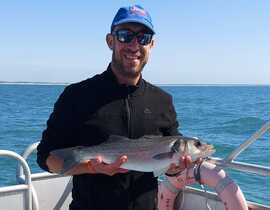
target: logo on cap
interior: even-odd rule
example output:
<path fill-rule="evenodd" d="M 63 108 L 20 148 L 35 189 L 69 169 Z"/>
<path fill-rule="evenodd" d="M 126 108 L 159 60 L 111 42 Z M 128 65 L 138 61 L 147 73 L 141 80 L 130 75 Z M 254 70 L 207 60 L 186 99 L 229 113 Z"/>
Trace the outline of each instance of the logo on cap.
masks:
<path fill-rule="evenodd" d="M 111 27 L 111 31 L 112 31 L 114 26 L 125 23 L 139 23 L 144 25 L 150 29 L 153 33 L 154 35 L 154 27 L 149 13 L 142 7 L 138 5 L 132 5 L 134 6 L 125 7 L 121 7 L 116 14 L 112 22 Z"/>
<path fill-rule="evenodd" d="M 131 14 L 135 14 L 141 16 L 146 16 L 146 14 L 145 10 L 142 9 L 136 6 L 132 6 L 131 8 L 130 6 L 130 12 Z"/>

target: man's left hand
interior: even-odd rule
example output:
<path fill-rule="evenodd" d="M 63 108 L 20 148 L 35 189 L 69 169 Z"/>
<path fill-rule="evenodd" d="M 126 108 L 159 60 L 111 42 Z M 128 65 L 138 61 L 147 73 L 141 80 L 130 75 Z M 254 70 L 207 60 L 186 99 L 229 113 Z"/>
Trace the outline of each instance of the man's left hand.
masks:
<path fill-rule="evenodd" d="M 203 160 L 200 158 L 198 159 L 194 162 L 192 161 L 191 156 L 187 155 L 188 156 L 181 156 L 179 160 L 179 164 L 178 165 L 174 163 L 172 163 L 166 173 L 166 175 L 173 176 L 175 176 L 179 174 L 187 168 L 193 167 L 192 166 L 196 163 L 200 162 Z"/>

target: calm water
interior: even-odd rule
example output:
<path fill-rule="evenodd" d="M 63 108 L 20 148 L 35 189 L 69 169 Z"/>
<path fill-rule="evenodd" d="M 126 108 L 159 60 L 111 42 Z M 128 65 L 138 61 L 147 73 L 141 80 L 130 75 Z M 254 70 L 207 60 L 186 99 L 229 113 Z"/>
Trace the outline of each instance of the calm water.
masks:
<path fill-rule="evenodd" d="M 225 157 L 231 151 L 250 136 L 265 123 L 270 119 L 270 86 L 162 86 L 162 88 L 171 93 L 174 98 L 174 102 L 180 123 L 180 131 L 184 134 L 190 136 L 197 136 L 215 145 L 217 151 L 214 156 Z M 55 101 L 64 88 L 64 86 L 50 85 L 6 85 L 2 84 L 0 87 L 0 149 L 5 149 L 14 151 L 20 154 L 29 144 L 39 141 L 42 131 L 45 127 L 46 121 L 53 107 Z M 230 175 L 240 186 L 248 200 L 270 205 L 270 177 L 262 177 L 235 171 L 227 170 Z M 270 131 L 269 131 L 240 155 L 237 160 L 269 166 L 270 166 Z M 16 162 L 8 158 L 0 158 L 0 186 L 4 186 L 15 183 L 15 174 Z M 30 158 L 29 162 L 32 172 L 36 172 L 40 171 L 35 162 L 35 153 Z"/>

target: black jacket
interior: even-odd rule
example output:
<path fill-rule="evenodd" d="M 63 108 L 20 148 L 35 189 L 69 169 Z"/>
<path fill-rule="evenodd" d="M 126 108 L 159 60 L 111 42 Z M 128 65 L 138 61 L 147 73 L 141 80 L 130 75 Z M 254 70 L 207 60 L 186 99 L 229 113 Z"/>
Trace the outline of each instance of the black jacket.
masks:
<path fill-rule="evenodd" d="M 80 145 L 87 146 L 98 144 L 104 141 L 112 134 L 126 136 L 133 139 L 138 138 L 144 135 L 178 135 L 178 124 L 171 96 L 159 88 L 152 85 L 140 78 L 137 86 L 133 86 L 119 85 L 112 71 L 109 66 L 107 71 L 79 83 L 67 86 L 55 104 L 54 110 L 47 122 L 47 128 L 43 131 L 42 139 L 38 147 L 37 161 L 41 168 L 48 170 L 45 163 L 50 151 L 60 148 L 71 147 Z M 155 209 L 155 204 L 157 189 L 157 180 L 152 173 L 144 173 L 131 171 L 126 174 L 119 174 L 112 176 L 108 176 L 100 174 L 93 174 L 75 175 L 73 178 L 73 189 L 72 194 L 73 200 L 69 209 L 84 210 L 150 210 Z"/>

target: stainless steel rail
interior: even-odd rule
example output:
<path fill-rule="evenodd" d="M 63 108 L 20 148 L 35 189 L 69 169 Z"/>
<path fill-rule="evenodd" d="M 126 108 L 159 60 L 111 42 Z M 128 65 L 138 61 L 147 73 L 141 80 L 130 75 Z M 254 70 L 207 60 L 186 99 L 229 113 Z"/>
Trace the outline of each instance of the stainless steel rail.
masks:
<path fill-rule="evenodd" d="M 252 164 L 248 163 L 235 161 L 236 158 L 253 143 L 269 129 L 270 129 L 270 121 L 268 121 L 249 138 L 245 141 L 238 147 L 234 150 L 226 157 L 222 159 L 215 157 L 210 157 L 209 160 L 215 164 L 220 166 L 224 168 L 230 168 L 241 171 L 245 172 L 249 172 L 265 176 L 270 176 L 270 167 L 256 164 Z M 38 142 L 32 144 L 26 148 L 22 155 L 23 158 L 27 159 L 30 154 L 34 151 L 35 151 L 37 146 L 40 143 Z M 17 176 L 17 181 L 19 182 L 24 181 L 24 177 L 22 167 L 18 165 Z"/>
<path fill-rule="evenodd" d="M 210 161 L 211 162 L 223 168 L 229 168 L 244 172 L 249 172 L 260 175 L 266 176 L 270 176 L 270 167 L 255 164 L 251 164 L 243 162 L 233 161 L 233 160 L 229 162 L 224 162 L 224 159 L 216 158 L 217 157 L 212 157 L 210 159 L 209 157 Z"/>
<path fill-rule="evenodd" d="M 270 121 L 269 121 L 266 123 L 259 129 L 249 138 L 245 141 L 238 147 L 227 156 L 224 160 L 224 162 L 230 162 L 234 159 L 241 153 L 245 150 L 261 136 L 270 128 Z"/>
<path fill-rule="evenodd" d="M 230 168 L 241 171 L 254 173 L 260 175 L 266 176 L 270 176 L 270 167 L 242 162 L 234 161 L 238 155 L 244 151 L 263 134 L 270 128 L 270 121 L 269 121 L 258 130 L 248 139 L 228 155 L 226 158 L 222 159 L 214 157 L 210 157 L 209 160 L 217 165 L 218 165 L 224 168 Z M 21 165 L 18 165 L 16 176 L 18 182 L 20 183 L 27 179 L 29 175 L 24 174 L 24 170 Z M 31 153 L 35 151 L 39 142 L 36 142 L 27 147 L 25 151 L 23 152 L 22 157 L 26 160 Z M 42 177 L 44 174 L 48 177 L 60 176 L 62 175 L 50 174 L 48 173 L 42 173 Z M 32 175 L 33 177 L 36 175 Z M 66 197 L 66 193 L 64 197 Z"/>
<path fill-rule="evenodd" d="M 249 172 L 265 176 L 270 176 L 270 167 L 266 166 L 263 166 L 255 164 L 251 164 L 242 162 L 234 161 L 237 157 L 253 143 L 260 137 L 268 130 L 270 129 L 270 121 L 268 121 L 249 138 L 245 141 L 238 147 L 234 150 L 226 157 L 223 159 L 212 157 L 209 158 L 213 163 L 220 166 L 224 168 L 228 167 L 233 169 L 245 172 Z"/>
<path fill-rule="evenodd" d="M 26 207 L 24 207 L 28 210 L 32 210 L 32 196 L 33 188 L 31 180 L 31 174 L 30 169 L 26 161 L 23 157 L 16 153 L 12 151 L 4 150 L 0 150 L 0 156 L 5 156 L 10 157 L 16 159 L 24 172 L 25 176 L 25 183 L 24 185 L 20 185 L 19 188 L 21 190 L 26 190 L 26 203 L 25 201 Z M 7 192 L 7 189 L 5 188 L 0 188 L 0 193 L 3 192 Z M 8 189 L 10 190 L 14 189 L 12 188 Z M 17 187 L 16 189 L 18 190 Z"/>
<path fill-rule="evenodd" d="M 34 143 L 30 145 L 25 149 L 21 155 L 26 161 L 27 159 L 31 154 L 32 153 L 35 151 L 36 151 L 37 145 L 38 147 L 39 142 L 35 142 L 37 143 Z M 23 172 L 22 167 L 19 163 L 17 166 L 16 175 L 17 184 L 18 183 L 24 182 L 25 176 Z"/>

